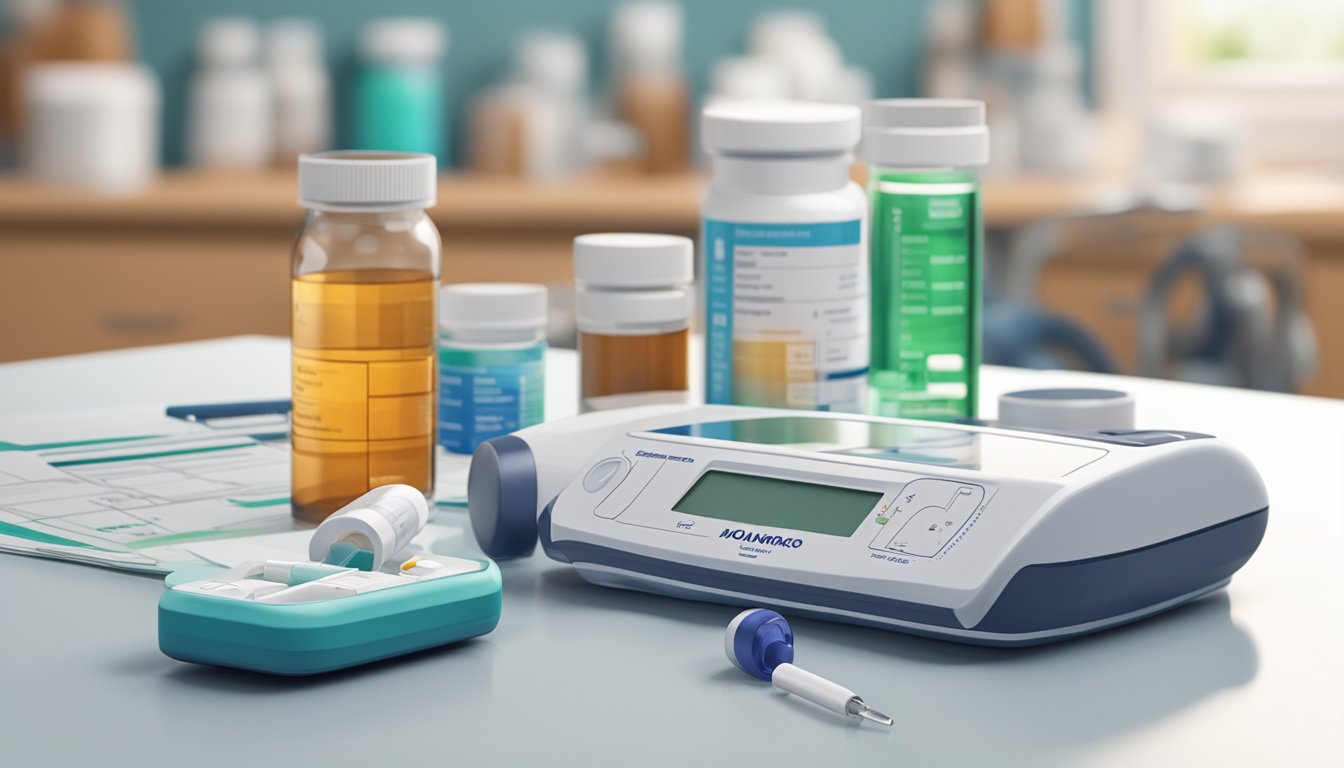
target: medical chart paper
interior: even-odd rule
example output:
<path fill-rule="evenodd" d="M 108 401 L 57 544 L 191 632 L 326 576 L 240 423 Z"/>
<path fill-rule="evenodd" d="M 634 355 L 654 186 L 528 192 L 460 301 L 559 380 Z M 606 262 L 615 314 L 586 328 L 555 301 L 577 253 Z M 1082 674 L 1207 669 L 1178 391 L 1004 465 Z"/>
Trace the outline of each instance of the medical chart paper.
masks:
<path fill-rule="evenodd" d="M 72 560 L 138 571 L 166 573 L 184 564 L 204 563 L 184 546 L 194 541 L 278 532 L 295 528 L 289 509 L 289 448 L 285 439 L 269 439 L 288 431 L 283 415 L 220 428 L 166 417 L 161 410 L 139 408 L 9 417 L 0 420 L 0 550 Z"/>
<path fill-rule="evenodd" d="M 214 560 L 198 555 L 192 547 L 211 541 L 237 540 L 233 551 L 246 551 L 248 537 L 302 530 L 291 518 L 289 500 L 290 469 L 287 419 L 284 415 L 250 416 L 202 423 L 167 417 L 161 409 L 133 408 L 0 417 L 0 551 L 64 559 L 135 571 L 164 574 L 185 566 L 209 564 Z M 466 457 L 440 456 L 440 509 L 464 502 Z M 259 539 L 257 559 L 266 559 L 267 551 Z"/>

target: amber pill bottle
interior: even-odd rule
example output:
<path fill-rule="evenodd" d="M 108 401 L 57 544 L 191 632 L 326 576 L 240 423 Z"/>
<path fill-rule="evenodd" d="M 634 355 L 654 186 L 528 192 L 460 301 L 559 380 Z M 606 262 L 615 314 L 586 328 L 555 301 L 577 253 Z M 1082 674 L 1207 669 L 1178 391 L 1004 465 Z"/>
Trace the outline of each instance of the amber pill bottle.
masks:
<path fill-rule="evenodd" d="M 577 295 L 576 308 L 580 362 L 580 409 L 586 411 L 659 403 L 683 403 L 688 401 L 689 322 L 692 308 L 693 244 L 688 238 L 670 235 L 629 233 L 604 233 L 579 236 L 573 244 Z"/>
<path fill-rule="evenodd" d="M 310 211 L 293 249 L 291 290 L 292 382 L 292 511 L 295 518 L 315 523 L 374 487 L 405 483 L 430 496 L 434 484 L 437 387 L 437 302 L 440 268 L 440 237 L 424 209 L 435 205 L 436 167 L 433 155 L 363 151 L 315 153 L 299 158 L 299 201 Z"/>

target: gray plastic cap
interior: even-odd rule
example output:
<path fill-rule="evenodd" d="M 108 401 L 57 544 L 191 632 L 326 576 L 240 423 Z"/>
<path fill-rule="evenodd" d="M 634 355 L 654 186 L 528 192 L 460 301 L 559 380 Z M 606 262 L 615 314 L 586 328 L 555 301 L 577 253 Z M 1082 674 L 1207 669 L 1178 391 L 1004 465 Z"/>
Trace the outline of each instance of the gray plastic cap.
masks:
<path fill-rule="evenodd" d="M 1017 391 L 1003 394 L 999 397 L 999 425 L 1006 426 L 1071 431 L 1085 431 L 1105 429 L 1133 429 L 1135 421 L 1135 398 L 1131 394 L 1117 390 L 1082 388 L 1056 388 Z"/>

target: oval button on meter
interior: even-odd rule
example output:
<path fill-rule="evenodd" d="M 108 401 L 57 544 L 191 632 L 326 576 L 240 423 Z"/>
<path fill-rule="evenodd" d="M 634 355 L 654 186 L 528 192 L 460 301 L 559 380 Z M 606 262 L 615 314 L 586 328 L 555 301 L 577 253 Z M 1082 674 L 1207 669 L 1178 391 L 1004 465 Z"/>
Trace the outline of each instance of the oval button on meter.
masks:
<path fill-rule="evenodd" d="M 611 457 L 598 462 L 586 474 L 583 479 L 583 488 L 590 493 L 596 493 L 609 485 L 614 478 L 623 473 L 627 466 L 625 459 L 617 457 Z"/>

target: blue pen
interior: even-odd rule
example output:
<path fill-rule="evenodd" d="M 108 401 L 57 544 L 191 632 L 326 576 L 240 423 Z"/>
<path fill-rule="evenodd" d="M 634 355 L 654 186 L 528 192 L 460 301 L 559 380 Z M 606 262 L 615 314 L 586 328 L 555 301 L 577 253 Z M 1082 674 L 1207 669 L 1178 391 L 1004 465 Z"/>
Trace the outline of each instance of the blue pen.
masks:
<path fill-rule="evenodd" d="M 166 416 L 214 428 L 228 427 L 237 425 L 222 424 L 216 425 L 211 421 L 234 419 L 245 417 L 273 415 L 283 417 L 286 423 L 292 409 L 291 400 L 279 400 L 172 406 L 165 409 Z M 288 430 L 276 432 L 268 432 L 248 435 L 254 439 L 260 441 L 283 440 L 288 438 Z"/>

